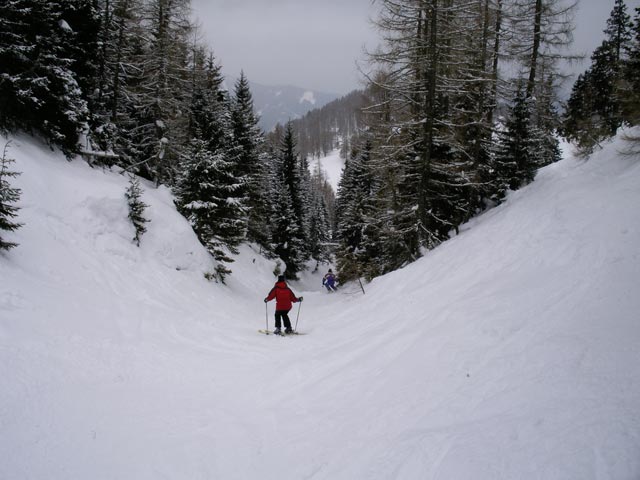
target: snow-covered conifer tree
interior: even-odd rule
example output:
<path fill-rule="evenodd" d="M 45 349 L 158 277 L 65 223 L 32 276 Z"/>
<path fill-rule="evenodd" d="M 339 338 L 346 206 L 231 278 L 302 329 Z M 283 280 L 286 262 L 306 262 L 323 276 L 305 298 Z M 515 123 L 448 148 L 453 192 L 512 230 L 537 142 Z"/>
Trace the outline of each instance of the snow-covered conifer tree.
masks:
<path fill-rule="evenodd" d="M 141 200 L 142 192 L 139 180 L 133 175 L 129 177 L 129 185 L 125 193 L 125 197 L 127 198 L 129 209 L 129 213 L 128 217 L 131 221 L 135 229 L 135 235 L 133 240 L 138 247 L 140 244 L 140 238 L 146 231 L 145 223 L 150 221 L 144 217 L 144 210 L 149 206 Z"/>
<path fill-rule="evenodd" d="M 571 93 L 567 102 L 563 118 L 562 131 L 563 135 L 567 138 L 575 141 L 580 145 L 586 146 L 587 145 L 591 146 L 596 144 L 598 140 L 596 130 L 596 120 L 593 115 L 593 106 L 594 100 L 593 87 L 591 79 L 591 72 L 590 69 L 578 75 L 572 87 Z"/>
<path fill-rule="evenodd" d="M 11 186 L 9 179 L 18 175 L 18 173 L 10 170 L 10 164 L 14 162 L 8 155 L 9 141 L 4 147 L 0 163 L 0 233 L 14 231 L 19 228 L 22 224 L 18 223 L 13 220 L 17 215 L 19 208 L 14 204 L 19 200 L 21 193 L 20 189 Z M 0 250 L 8 250 L 17 246 L 17 244 L 4 239 L 0 235 Z"/>
<path fill-rule="evenodd" d="M 313 208 L 314 198 L 311 175 L 307 158 L 299 155 L 298 165 L 300 182 L 300 198 L 302 215 L 302 219 L 301 223 L 305 238 L 309 240 L 311 220 L 311 216 Z M 311 253 L 311 249 L 309 247 L 309 254 Z"/>
<path fill-rule="evenodd" d="M 367 265 L 371 259 L 367 255 L 367 242 L 371 245 L 374 239 L 365 237 L 373 232 L 373 228 L 375 212 L 374 199 L 375 186 L 371 160 L 372 145 L 370 140 L 366 140 L 360 151 L 355 151 L 346 162 L 343 174 L 339 184 L 336 208 L 338 248 L 336 254 L 338 274 L 343 282 L 357 278 L 367 269 Z"/>
<path fill-rule="evenodd" d="M 531 102 L 526 96 L 524 88 L 519 88 L 509 113 L 504 130 L 499 133 L 493 165 L 493 171 L 494 199 L 499 200 L 503 198 L 508 189 L 515 190 L 533 180 L 537 166 L 534 148 L 535 144 L 532 140 L 531 109 Z"/>
<path fill-rule="evenodd" d="M 295 215 L 294 219 L 300 228 L 298 234 L 304 242 L 305 204 L 305 197 L 300 161 L 296 148 L 295 138 L 292 123 L 288 121 L 280 147 L 279 155 L 280 157 L 279 165 L 280 169 L 280 174 L 284 181 L 290 196 Z"/>
<path fill-rule="evenodd" d="M 286 267 L 285 273 L 288 279 L 296 279 L 299 272 L 303 269 L 307 254 L 307 247 L 302 239 L 301 227 L 297 219 L 289 187 L 286 180 L 282 174 L 277 174 L 273 176 L 274 183 L 273 188 L 274 196 L 272 205 L 273 210 L 270 215 L 271 227 L 271 251 L 283 261 Z"/>
<path fill-rule="evenodd" d="M 329 244 L 331 241 L 331 228 L 327 206 L 321 192 L 314 189 L 311 193 L 311 203 L 309 213 L 309 224 L 308 229 L 309 248 L 310 256 L 319 263 L 327 263 L 330 259 L 330 251 Z"/>
<path fill-rule="evenodd" d="M 568 138 L 576 141 L 584 153 L 590 153 L 594 146 L 604 139 L 614 135 L 623 122 L 623 104 L 630 93 L 628 88 L 624 89 L 625 57 L 631 42 L 632 23 L 626 11 L 626 6 L 623 0 L 615 0 L 614 7 L 607 21 L 607 25 L 604 31 L 605 39 L 594 51 L 591 56 L 591 65 L 584 74 L 579 77 L 573 87 L 564 116 L 563 132 Z"/>
<path fill-rule="evenodd" d="M 73 72 L 84 99 L 87 100 L 91 95 L 95 87 L 98 66 L 97 59 L 99 55 L 100 40 L 99 36 L 100 26 L 100 14 L 97 0 L 61 0 L 61 15 L 60 24 L 70 36 L 64 40 L 63 55 L 72 60 L 70 67 Z"/>
<path fill-rule="evenodd" d="M 219 67 L 215 64 L 213 56 L 209 56 L 202 75 L 196 76 L 189 114 L 188 130 L 191 140 L 183 155 L 175 188 L 177 208 L 190 222 L 199 239 L 218 263 L 214 277 L 221 282 L 231 271 L 223 265 L 233 261 L 229 254 L 237 252 L 237 246 L 246 236 L 245 177 L 237 177 L 239 152 L 239 147 L 234 143 L 230 125 L 230 110 L 226 94 L 221 90 L 222 80 Z"/>
<path fill-rule="evenodd" d="M 331 260 L 334 251 L 333 244 L 335 232 L 335 211 L 336 197 L 333 188 L 329 182 L 325 173 L 319 161 L 310 177 L 310 194 L 311 204 L 309 208 L 309 241 L 311 257 L 319 263 L 325 263 Z"/>
<path fill-rule="evenodd" d="M 264 208 L 263 189 L 261 182 L 261 167 L 260 148 L 264 141 L 262 134 L 258 126 L 258 118 L 255 114 L 253 100 L 248 80 L 242 71 L 241 75 L 236 84 L 232 101 L 231 122 L 234 141 L 238 148 L 237 175 L 246 178 L 246 190 L 244 194 L 247 200 L 247 238 L 251 241 L 255 241 L 265 246 L 268 242 L 268 238 L 265 234 L 266 230 L 266 217 Z"/>
<path fill-rule="evenodd" d="M 183 161 L 175 190 L 178 209 L 189 221 L 194 231 L 204 246 L 218 263 L 216 267 L 216 279 L 222 281 L 231 271 L 222 264 L 234 262 L 229 253 L 237 253 L 236 247 L 244 239 L 244 229 L 243 210 L 241 201 L 234 196 L 239 187 L 234 181 L 231 164 L 227 159 L 224 151 L 211 151 L 205 139 L 193 139 Z"/>
<path fill-rule="evenodd" d="M 68 154 L 77 150 L 78 134 L 87 117 L 87 107 L 74 70 L 75 59 L 70 56 L 71 50 L 68 46 L 76 40 L 74 32 L 64 17 L 67 1 L 10 0 L 0 3 L 0 127 L 12 130 L 17 129 L 39 132 L 52 144 L 60 146 Z"/>
<path fill-rule="evenodd" d="M 307 195 L 301 171 L 301 162 L 297 152 L 292 124 L 289 122 L 285 129 L 275 165 L 276 192 L 278 209 L 274 214 L 281 217 L 283 213 L 283 207 L 287 209 L 286 213 L 291 224 L 284 232 L 278 225 L 273 226 L 280 231 L 272 231 L 272 244 L 277 245 L 274 252 L 285 251 L 288 258 L 281 258 L 285 261 L 290 278 L 294 278 L 304 267 L 304 262 L 309 256 L 306 227 L 307 211 Z M 281 198 L 286 193 L 289 197 L 292 211 L 291 216 L 286 202 Z M 284 244 L 288 244 L 287 248 L 283 250 Z"/>

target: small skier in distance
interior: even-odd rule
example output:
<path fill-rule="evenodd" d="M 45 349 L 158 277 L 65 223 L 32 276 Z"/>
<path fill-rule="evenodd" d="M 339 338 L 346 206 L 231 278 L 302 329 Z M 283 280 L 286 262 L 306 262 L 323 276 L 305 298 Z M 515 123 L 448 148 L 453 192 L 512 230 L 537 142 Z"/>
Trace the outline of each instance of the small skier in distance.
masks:
<path fill-rule="evenodd" d="M 296 297 L 293 292 L 286 283 L 284 275 L 280 275 L 277 282 L 264 300 L 265 304 L 271 300 L 276 299 L 275 324 L 275 329 L 273 333 L 280 335 L 282 334 L 281 327 L 281 319 L 284 323 L 285 329 L 284 334 L 290 334 L 294 333 L 291 327 L 291 323 L 288 314 L 292 307 L 292 303 L 301 302 L 303 301 L 303 297 Z"/>
<path fill-rule="evenodd" d="M 322 283 L 324 285 L 329 293 L 337 291 L 336 282 L 336 278 L 331 269 L 329 269 L 327 273 L 324 277 Z"/>

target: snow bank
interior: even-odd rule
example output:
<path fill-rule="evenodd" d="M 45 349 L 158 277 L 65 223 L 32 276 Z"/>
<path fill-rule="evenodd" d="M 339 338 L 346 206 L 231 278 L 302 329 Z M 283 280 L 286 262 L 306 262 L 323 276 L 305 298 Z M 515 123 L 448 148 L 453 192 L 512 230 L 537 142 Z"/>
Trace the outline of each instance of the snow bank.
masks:
<path fill-rule="evenodd" d="M 640 299 L 638 295 L 640 228 L 640 160 L 620 157 L 621 142 L 617 139 L 587 162 L 569 158 L 542 170 L 533 184 L 509 196 L 505 204 L 468 223 L 459 235 L 411 265 L 366 285 L 366 296 L 348 288 L 337 294 L 321 292 L 319 272 L 292 286 L 306 300 L 290 313 L 308 335 L 284 338 L 256 334 L 268 318 L 272 327 L 273 305 L 261 302 L 273 282 L 273 265 L 247 246 L 236 259 L 228 286 L 209 283 L 202 277 L 212 264 L 185 221 L 174 211 L 170 192 L 144 184 L 150 222 L 139 249 L 134 245 L 124 195 L 128 180 L 118 173 L 93 169 L 80 161 L 70 162 L 23 137 L 10 150 L 22 175 L 15 182 L 23 191 L 20 219 L 26 225 L 12 236 L 21 246 L 0 257 L 0 479 L 70 479 L 254 479 L 417 479 L 624 479 L 640 478 Z"/>

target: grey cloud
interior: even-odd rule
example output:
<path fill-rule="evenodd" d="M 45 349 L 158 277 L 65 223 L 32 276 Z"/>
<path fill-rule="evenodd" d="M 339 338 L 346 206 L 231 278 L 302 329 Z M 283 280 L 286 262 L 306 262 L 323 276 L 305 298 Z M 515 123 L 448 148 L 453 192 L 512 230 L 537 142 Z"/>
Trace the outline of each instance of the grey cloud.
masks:
<path fill-rule="evenodd" d="M 371 49 L 377 44 L 377 33 L 370 24 L 369 17 L 373 16 L 375 8 L 370 0 L 192 0 L 195 14 L 202 24 L 205 37 L 228 75 L 237 75 L 242 68 L 251 81 L 272 85 L 289 84 L 328 92 L 345 93 L 359 86 L 355 61 L 363 58 L 363 45 Z M 575 43 L 571 51 L 585 54 L 587 60 L 572 67 L 573 71 L 582 71 L 588 64 L 588 56 L 601 41 L 607 18 L 615 0 L 580 0 L 576 18 Z M 632 16 L 640 0 L 626 0 L 627 7 Z"/>
<path fill-rule="evenodd" d="M 301 0 L 281 0 L 269 1 L 247 0 L 193 0 L 195 16 L 203 26 L 203 33 L 223 66 L 225 72 L 235 76 L 242 68 L 252 81 L 268 84 L 292 84 L 307 88 L 340 93 L 345 93 L 358 87 L 358 78 L 355 62 L 362 54 L 363 45 L 376 42 L 376 35 L 368 21 L 371 0 L 328 0 L 323 1 Z"/>

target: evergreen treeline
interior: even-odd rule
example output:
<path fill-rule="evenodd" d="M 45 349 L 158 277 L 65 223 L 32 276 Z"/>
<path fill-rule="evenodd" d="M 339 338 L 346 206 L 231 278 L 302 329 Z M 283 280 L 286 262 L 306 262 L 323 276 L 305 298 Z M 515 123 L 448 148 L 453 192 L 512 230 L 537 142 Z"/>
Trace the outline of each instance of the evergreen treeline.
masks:
<path fill-rule="evenodd" d="M 349 141 L 364 125 L 362 109 L 367 105 L 367 95 L 361 90 L 354 91 L 319 108 L 310 111 L 301 118 L 292 120 L 293 126 L 297 136 L 298 147 L 300 155 L 307 158 L 327 156 L 333 149 L 340 148 L 345 158 L 349 151 Z M 268 140 L 272 142 L 281 137 L 284 127 L 278 124 L 274 131 L 268 134 Z"/>
<path fill-rule="evenodd" d="M 563 133 L 569 139 L 575 141 L 581 151 L 585 154 L 590 153 L 602 141 L 615 135 L 618 128 L 624 124 L 634 125 L 640 123 L 640 7 L 636 8 L 633 21 L 627 11 L 627 7 L 623 0 L 616 0 L 604 30 L 605 38 L 599 47 L 591 54 L 591 66 L 577 78 L 566 106 L 563 122 Z"/>
<path fill-rule="evenodd" d="M 325 206 L 314 191 L 305 156 L 300 156 L 291 131 L 274 150 L 265 143 L 258 124 L 247 79 L 243 74 L 230 93 L 224 88 L 221 69 L 210 50 L 199 41 L 188 0 L 8 0 L 0 3 L 0 129 L 6 131 L 23 130 L 37 134 L 69 155 L 81 153 L 94 164 L 117 167 L 174 189 L 178 210 L 188 219 L 199 239 L 216 261 L 215 270 L 206 276 L 222 281 L 230 272 L 228 266 L 241 241 L 257 242 L 267 255 L 282 255 L 289 277 L 304 269 L 307 259 L 327 260 L 325 236 L 330 234 Z M 137 243 L 145 229 L 139 186 L 133 183 L 127 193 Z M 4 193 L 15 196 L 14 191 L 3 188 Z M 6 210 L 5 219 L 15 211 Z"/>
<path fill-rule="evenodd" d="M 342 282 L 363 275 L 370 278 L 399 268 L 445 240 L 472 216 L 501 200 L 508 189 L 516 189 L 531 181 L 539 167 L 560 159 L 556 134 L 559 123 L 554 92 L 558 80 L 557 63 L 563 58 L 562 47 L 568 45 L 572 28 L 570 2 L 552 0 L 381 0 L 377 25 L 384 43 L 368 56 L 371 64 L 366 92 L 369 105 L 365 110 L 365 127 L 351 143 L 351 150 L 339 188 L 337 204 L 337 261 Z"/>
<path fill-rule="evenodd" d="M 369 56 L 371 69 L 367 76 L 368 87 L 276 130 L 266 140 L 259 129 L 247 80 L 243 74 L 230 92 L 224 89 L 220 65 L 199 39 L 191 18 L 189 0 L 8 0 L 0 4 L 0 129 L 34 131 L 69 154 L 82 152 L 95 163 L 113 165 L 174 189 L 177 207 L 217 263 L 209 277 L 224 282 L 233 254 L 243 240 L 257 243 L 266 254 L 282 258 L 289 278 L 295 278 L 310 259 L 329 261 L 333 244 L 342 282 L 360 276 L 371 278 L 406 265 L 449 237 L 465 221 L 532 180 L 538 168 L 559 159 L 557 132 L 560 126 L 555 90 L 559 80 L 558 65 L 571 38 L 570 0 L 381 0 L 377 22 L 383 45 Z M 592 55 L 592 66 L 576 83 L 563 123 L 563 132 L 585 145 L 612 134 L 623 122 L 638 122 L 640 20 L 630 21 L 622 1 L 616 0 L 603 45 Z M 340 140 L 347 160 L 337 199 L 321 172 L 309 172 L 307 159 L 333 149 Z"/>

